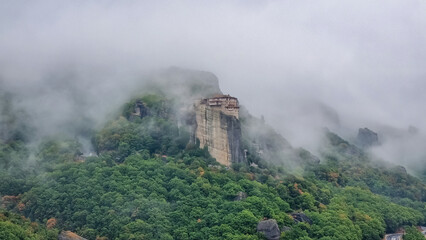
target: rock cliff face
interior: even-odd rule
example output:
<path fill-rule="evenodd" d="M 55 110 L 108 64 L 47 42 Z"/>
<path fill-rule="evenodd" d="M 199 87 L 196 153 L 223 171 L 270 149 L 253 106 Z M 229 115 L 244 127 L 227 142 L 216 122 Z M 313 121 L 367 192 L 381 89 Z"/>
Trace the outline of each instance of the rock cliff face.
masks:
<path fill-rule="evenodd" d="M 379 145 L 379 143 L 378 134 L 374 132 L 367 128 L 360 128 L 358 132 L 357 139 L 358 144 L 363 148 L 366 148 L 374 146 Z"/>
<path fill-rule="evenodd" d="M 232 163 L 244 162 L 244 155 L 241 148 L 241 126 L 238 118 L 239 116 L 239 107 L 237 99 L 228 95 L 215 95 L 217 96 L 199 101 L 195 105 L 196 124 L 194 133 L 196 138 L 200 141 L 200 148 L 207 146 L 210 153 L 218 162 L 229 167 Z"/>

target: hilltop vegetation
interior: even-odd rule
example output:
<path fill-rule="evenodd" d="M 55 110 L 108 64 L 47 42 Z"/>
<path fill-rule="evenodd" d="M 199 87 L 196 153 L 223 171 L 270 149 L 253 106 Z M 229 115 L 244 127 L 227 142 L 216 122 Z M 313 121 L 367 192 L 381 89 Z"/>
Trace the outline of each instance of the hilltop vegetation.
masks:
<path fill-rule="evenodd" d="M 83 156 L 81 143 L 75 138 L 51 136 L 33 145 L 25 136 L 8 132 L 0 142 L 0 193 L 2 197 L 2 207 L 9 211 L 0 213 L 0 228 L 7 228 L 18 239 L 50 239 L 61 230 L 71 230 L 88 239 L 103 237 L 110 239 L 264 239 L 263 235 L 255 230 L 258 222 L 264 219 L 275 219 L 282 232 L 281 239 L 315 239 L 380 240 L 386 232 L 392 232 L 401 227 L 424 224 L 426 217 L 426 187 L 421 181 L 398 168 L 389 168 L 372 161 L 369 155 L 333 133 L 326 131 L 321 155 L 316 157 L 304 149 L 293 149 L 285 139 L 264 123 L 246 112 L 241 117 L 244 148 L 248 150 L 248 164 L 236 164 L 228 168 L 217 163 L 210 155 L 207 148 L 200 149 L 199 144 L 190 142 L 191 128 L 182 123 L 182 117 L 175 107 L 180 105 L 179 99 L 156 93 L 138 97 L 123 106 L 122 113 L 108 121 L 100 130 L 92 129 L 92 141 L 96 155 L 89 157 Z M 143 118 L 131 118 L 136 101 L 142 101 L 148 110 Z M 295 221 L 290 214 L 303 212 L 310 221 Z M 56 224 L 50 231 L 43 227 L 51 219 L 55 219 Z M 33 224 L 26 220 L 18 221 L 15 212 L 37 222 Z"/>
<path fill-rule="evenodd" d="M 0 239 L 15 240 L 25 239 L 26 240 L 52 240 L 57 239 L 58 233 L 56 229 L 47 230 L 44 226 L 40 226 L 40 223 L 32 222 L 28 219 L 22 216 L 17 215 L 17 214 L 2 210 L 0 210 Z"/>

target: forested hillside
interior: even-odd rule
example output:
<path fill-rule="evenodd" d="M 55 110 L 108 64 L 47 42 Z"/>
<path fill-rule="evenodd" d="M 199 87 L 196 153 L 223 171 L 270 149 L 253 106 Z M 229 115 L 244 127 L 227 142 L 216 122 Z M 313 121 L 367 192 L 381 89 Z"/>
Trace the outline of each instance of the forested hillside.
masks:
<path fill-rule="evenodd" d="M 87 239 L 264 239 L 380 240 L 387 233 L 393 233 L 402 228 L 426 224 L 426 184 L 409 174 L 402 168 L 375 161 L 374 157 L 329 131 L 325 131 L 321 153 L 317 156 L 302 148 L 293 148 L 288 141 L 261 120 L 243 110 L 240 116 L 243 147 L 246 151 L 247 161 L 227 167 L 219 164 L 209 153 L 208 148 L 199 148 L 199 141 L 191 141 L 192 129 L 186 110 L 181 107 L 188 103 L 176 96 L 157 90 L 133 97 L 99 129 L 91 129 L 88 133 L 93 149 L 91 153 L 83 153 L 83 144 L 76 136 L 54 135 L 35 140 L 31 138 L 31 118 L 23 117 L 25 113 L 14 110 L 13 96 L 2 95 L 2 119 L 0 149 L 0 194 L 1 198 L 0 239 L 55 239 L 61 230 L 70 230 Z M 271 232 L 260 230 L 258 223 L 269 219 L 278 229 L 278 236 L 271 237 Z M 212 86 L 188 85 L 197 98 Z M 143 103 L 147 111 L 135 117 L 133 110 L 138 102 Z"/>

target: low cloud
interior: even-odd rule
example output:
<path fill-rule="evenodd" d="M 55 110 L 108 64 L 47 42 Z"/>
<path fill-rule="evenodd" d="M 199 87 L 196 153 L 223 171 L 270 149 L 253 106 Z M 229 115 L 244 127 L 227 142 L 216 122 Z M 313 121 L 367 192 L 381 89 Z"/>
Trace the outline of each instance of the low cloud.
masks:
<path fill-rule="evenodd" d="M 426 30 L 426 3 L 422 1 L 390 1 L 382 2 L 360 1 L 295 2 L 285 1 L 217 1 L 213 2 L 195 1 L 72 1 L 68 2 L 48 1 L 10 1 L 0 2 L 0 75 L 3 90 L 19 93 L 20 106 L 28 109 L 42 132 L 57 131 L 76 121 L 90 121 L 96 125 L 128 98 L 128 93 L 138 88 L 151 71 L 171 66 L 210 71 L 218 76 L 223 92 L 236 96 L 256 116 L 264 115 L 267 123 L 271 124 L 295 145 L 314 150 L 318 141 L 316 132 L 325 126 L 349 138 L 355 136 L 359 127 L 368 127 L 379 132 L 383 125 L 406 130 L 410 124 L 420 129 L 417 144 L 409 144 L 410 152 L 398 151 L 408 158 L 423 155 L 426 110 L 423 106 L 426 96 L 423 92 L 426 87 Z M 388 154 L 390 146 L 376 152 L 390 161 L 400 162 L 399 154 Z M 386 144 L 396 145 L 399 141 L 388 138 Z"/>

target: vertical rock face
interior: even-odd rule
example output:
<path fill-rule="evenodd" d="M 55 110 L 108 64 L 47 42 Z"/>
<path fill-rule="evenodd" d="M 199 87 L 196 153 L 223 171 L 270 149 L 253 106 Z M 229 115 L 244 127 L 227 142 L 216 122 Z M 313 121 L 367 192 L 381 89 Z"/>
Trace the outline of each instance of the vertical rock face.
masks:
<path fill-rule="evenodd" d="M 196 125 L 195 136 L 200 142 L 200 148 L 207 146 L 210 154 L 220 163 L 229 167 L 232 163 L 244 162 L 244 156 L 241 147 L 241 127 L 238 119 L 239 113 L 239 107 L 237 98 L 232 97 L 228 95 L 217 95 L 208 99 L 203 99 L 195 104 L 196 120 Z"/>
<path fill-rule="evenodd" d="M 357 139 L 358 144 L 362 147 L 365 148 L 371 147 L 374 146 L 379 145 L 379 143 L 378 134 L 374 132 L 367 128 L 360 128 L 358 132 Z"/>

